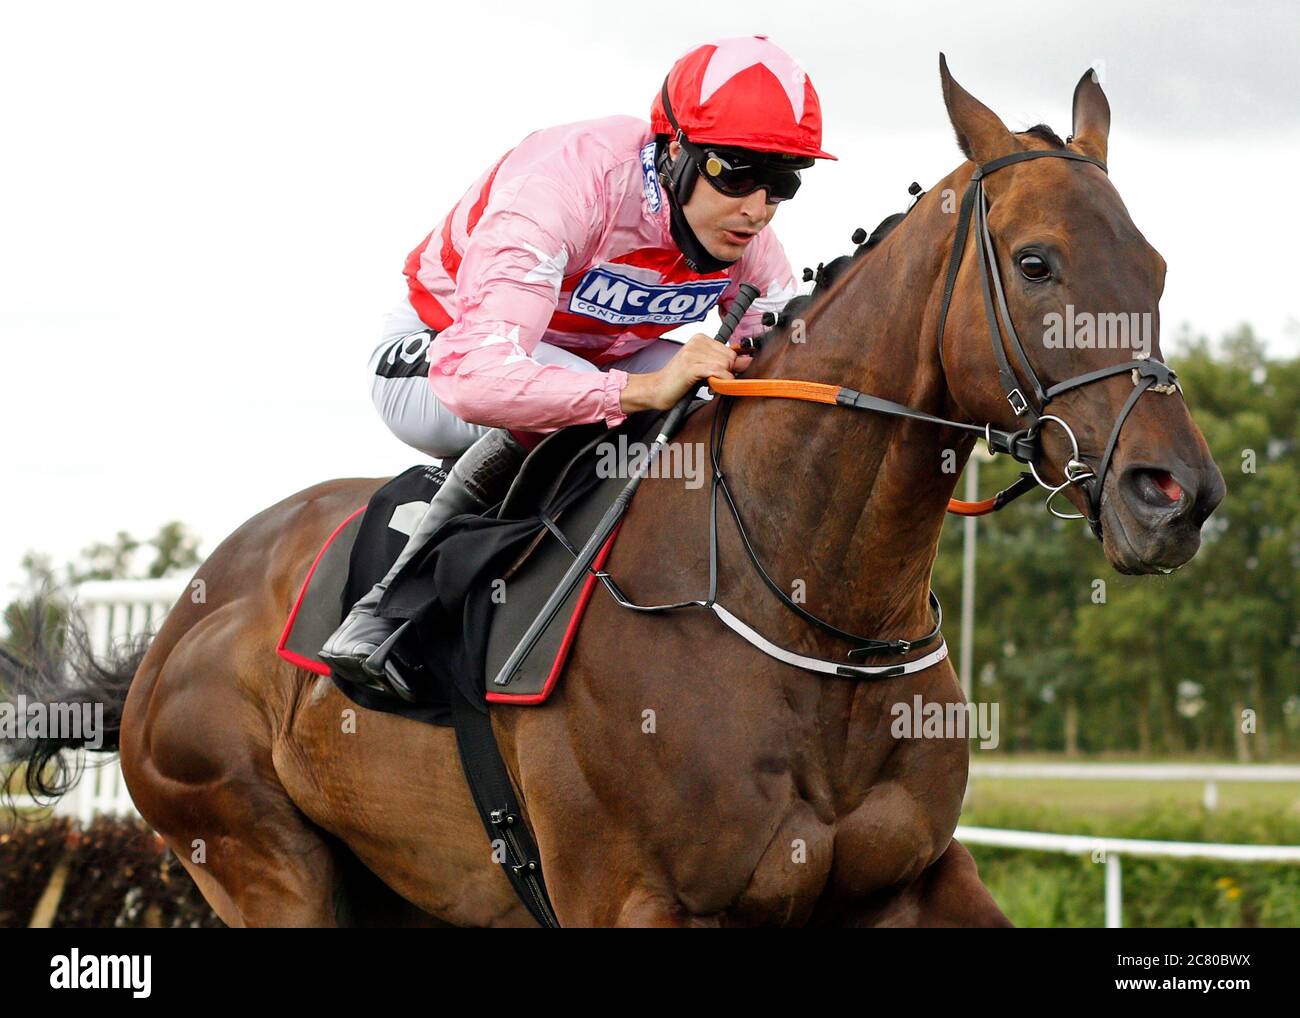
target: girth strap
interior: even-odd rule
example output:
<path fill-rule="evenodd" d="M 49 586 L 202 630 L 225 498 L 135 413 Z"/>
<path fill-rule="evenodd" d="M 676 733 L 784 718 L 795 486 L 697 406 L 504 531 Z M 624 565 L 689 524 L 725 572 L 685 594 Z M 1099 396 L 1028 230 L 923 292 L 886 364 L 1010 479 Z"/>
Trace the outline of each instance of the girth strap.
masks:
<path fill-rule="evenodd" d="M 518 801 L 496 741 L 488 713 L 469 703 L 460 691 L 453 689 L 450 696 L 458 747 L 464 773 L 489 841 L 495 854 L 497 841 L 502 842 L 506 848 L 501 864 L 506 876 L 534 919 L 544 928 L 559 927 L 544 884 L 539 852 L 523 818 L 523 811 Z"/>

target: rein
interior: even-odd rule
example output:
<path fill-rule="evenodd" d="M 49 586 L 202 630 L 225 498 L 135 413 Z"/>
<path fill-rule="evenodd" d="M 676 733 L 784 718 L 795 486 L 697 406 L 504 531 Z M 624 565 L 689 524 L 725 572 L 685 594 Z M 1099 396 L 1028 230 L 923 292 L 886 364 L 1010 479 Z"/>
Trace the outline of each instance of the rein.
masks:
<path fill-rule="evenodd" d="M 887 400 L 833 384 L 795 380 L 765 379 L 723 379 L 710 376 L 708 383 L 711 391 L 723 396 L 786 398 L 874 411 L 894 416 L 905 417 L 968 431 L 983 437 L 991 452 L 1003 452 L 1022 462 L 1029 463 L 1037 448 L 1030 430 L 1007 432 L 990 427 L 951 421 Z M 998 510 L 1039 484 L 1027 470 L 1014 483 L 990 498 L 975 502 L 950 499 L 947 507 L 950 513 L 966 516 L 984 515 Z"/>

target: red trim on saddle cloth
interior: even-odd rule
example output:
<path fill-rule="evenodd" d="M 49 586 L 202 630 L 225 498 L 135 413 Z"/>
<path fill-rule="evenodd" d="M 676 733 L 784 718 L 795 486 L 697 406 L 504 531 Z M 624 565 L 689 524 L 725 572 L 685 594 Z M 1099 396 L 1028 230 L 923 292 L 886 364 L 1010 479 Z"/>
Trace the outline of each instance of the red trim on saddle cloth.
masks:
<path fill-rule="evenodd" d="M 276 655 L 294 665 L 319 675 L 330 675 L 330 668 L 321 662 L 306 658 L 285 648 L 297 616 L 315 571 L 325 552 L 341 531 L 358 515 L 365 511 L 366 506 L 362 506 L 351 513 L 338 525 L 325 541 L 315 557 L 306 575 L 276 646 Z"/>
<path fill-rule="evenodd" d="M 620 521 L 602 547 L 594 561 L 579 595 L 574 611 L 568 622 L 564 636 L 543 688 L 539 693 L 526 695 L 511 695 L 503 693 L 487 692 L 486 699 L 490 702 L 496 702 L 529 705 L 540 704 L 548 698 L 563 671 L 586 609 L 596 585 L 600 582 L 594 572 L 604 567 L 622 525 Z"/>

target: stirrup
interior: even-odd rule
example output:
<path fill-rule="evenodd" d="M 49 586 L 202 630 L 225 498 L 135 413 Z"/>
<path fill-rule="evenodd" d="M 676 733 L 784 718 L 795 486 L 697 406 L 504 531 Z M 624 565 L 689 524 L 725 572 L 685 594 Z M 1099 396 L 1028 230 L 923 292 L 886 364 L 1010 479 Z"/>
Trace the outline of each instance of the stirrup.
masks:
<path fill-rule="evenodd" d="M 407 702 L 415 702 L 415 695 L 398 671 L 395 665 L 389 659 L 394 648 L 413 620 L 405 619 L 381 645 L 367 657 L 362 666 L 363 670 L 375 679 L 390 686 L 392 692 Z"/>
<path fill-rule="evenodd" d="M 382 678 L 375 681 L 407 703 L 414 703 L 416 699 L 415 695 L 392 663 L 388 661 L 385 665 Z"/>
<path fill-rule="evenodd" d="M 325 659 L 330 667 L 330 673 L 335 679 L 345 682 L 354 687 L 389 696 L 396 696 L 407 702 L 414 702 L 414 694 L 392 665 L 376 676 L 365 669 L 363 664 L 352 658 L 345 664 L 337 660 Z"/>

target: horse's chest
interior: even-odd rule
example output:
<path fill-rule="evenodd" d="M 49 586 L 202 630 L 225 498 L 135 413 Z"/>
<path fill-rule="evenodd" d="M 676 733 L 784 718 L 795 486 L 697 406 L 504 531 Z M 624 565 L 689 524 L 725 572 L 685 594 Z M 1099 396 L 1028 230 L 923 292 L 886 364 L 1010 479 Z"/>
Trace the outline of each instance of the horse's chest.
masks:
<path fill-rule="evenodd" d="M 585 786 L 600 791 L 596 813 L 627 832 L 625 842 L 637 845 L 637 869 L 651 890 L 688 915 L 744 924 L 794 925 L 816 919 L 825 908 L 859 900 L 889 886 L 912 880 L 946 848 L 957 819 L 966 772 L 967 741 L 891 733 L 889 690 L 810 683 L 797 677 L 764 685 L 752 675 L 738 676 L 733 683 L 676 681 L 669 698 L 651 681 L 637 689 L 634 675 L 602 724 L 590 726 L 575 747 Z M 937 688 L 908 687 L 937 702 L 952 698 L 952 691 L 936 679 Z M 636 739 L 628 739 L 624 717 L 647 717 L 644 704 L 654 707 Z M 574 837 L 585 836 L 591 825 L 573 825 Z M 593 683 L 587 696 L 609 695 Z"/>
<path fill-rule="evenodd" d="M 944 851 L 958 820 L 966 770 L 965 745 L 955 743 L 947 745 L 899 745 L 887 771 L 848 796 L 835 796 L 835 807 L 812 790 L 829 788 L 845 775 L 798 774 L 794 785 L 806 792 L 790 799 L 779 820 L 767 826 L 775 829 L 758 859 L 734 911 L 739 919 L 786 923 L 806 920 L 817 910 L 857 901 L 883 888 L 911 882 Z M 752 832 L 756 840 L 766 837 L 765 829 Z"/>

